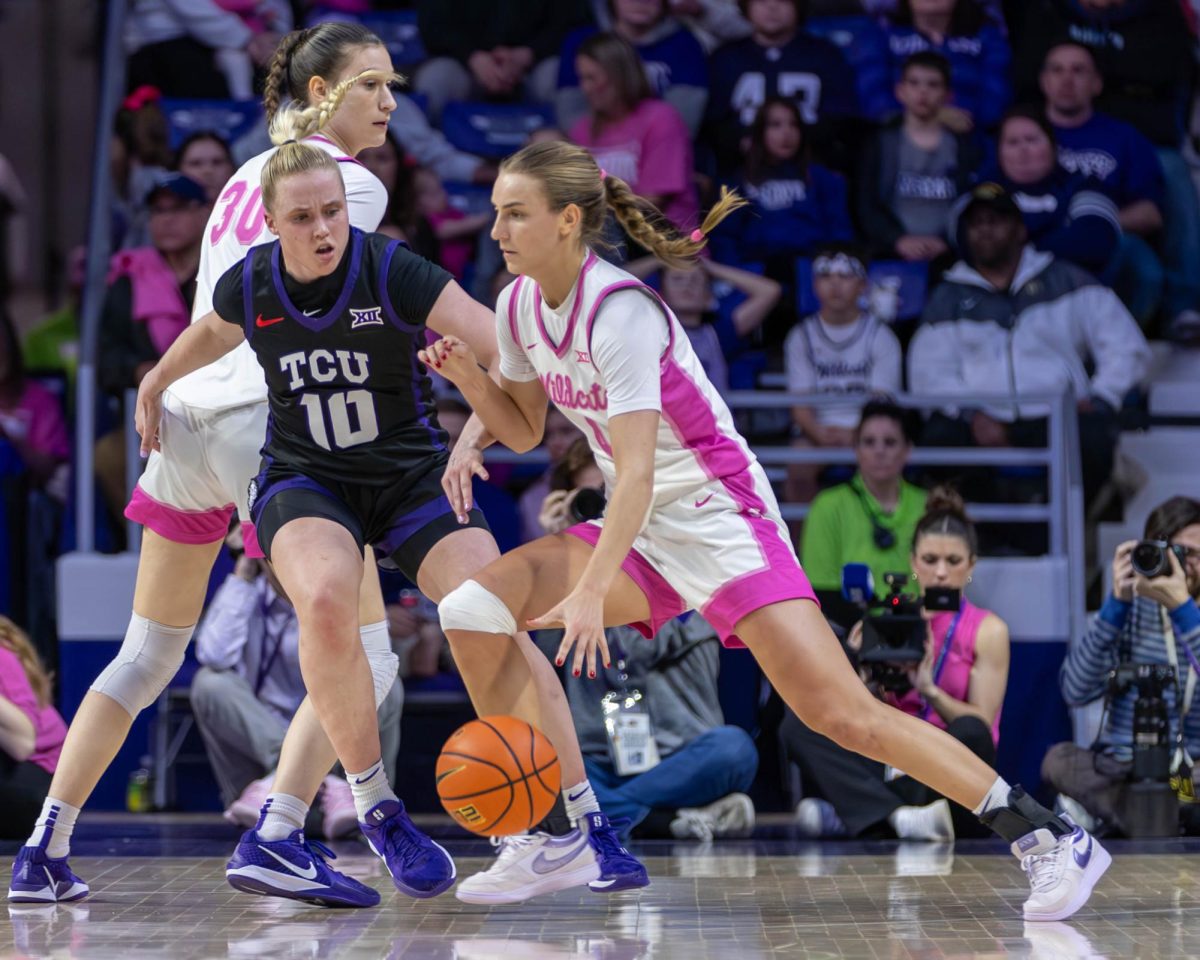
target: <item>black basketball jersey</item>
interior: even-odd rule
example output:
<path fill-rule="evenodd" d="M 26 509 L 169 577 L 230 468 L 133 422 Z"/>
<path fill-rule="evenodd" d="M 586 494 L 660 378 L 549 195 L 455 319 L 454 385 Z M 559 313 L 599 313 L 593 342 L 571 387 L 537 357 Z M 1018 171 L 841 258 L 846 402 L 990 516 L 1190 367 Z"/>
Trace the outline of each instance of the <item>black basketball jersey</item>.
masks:
<path fill-rule="evenodd" d="M 268 461 L 344 482 L 381 486 L 395 481 L 398 472 L 422 464 L 446 449 L 446 435 L 437 422 L 430 380 L 416 354 L 425 344 L 425 319 L 451 275 L 411 252 L 404 244 L 383 235 L 352 229 L 349 245 L 334 276 L 303 285 L 284 275 L 279 242 L 257 246 L 220 278 L 214 292 L 214 310 L 228 322 L 240 324 L 266 376 L 270 409 L 263 455 Z"/>

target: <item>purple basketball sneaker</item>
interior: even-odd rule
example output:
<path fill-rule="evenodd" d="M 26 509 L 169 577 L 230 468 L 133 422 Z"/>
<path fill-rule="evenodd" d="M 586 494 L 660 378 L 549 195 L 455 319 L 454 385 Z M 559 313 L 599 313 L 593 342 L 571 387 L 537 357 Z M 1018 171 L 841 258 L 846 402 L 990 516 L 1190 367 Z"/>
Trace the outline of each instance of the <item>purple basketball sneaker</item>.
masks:
<path fill-rule="evenodd" d="M 87 896 L 89 892 L 88 885 L 71 872 L 67 857 L 53 858 L 48 855 L 44 845 L 49 840 L 49 831 L 45 831 L 45 837 L 41 845 L 22 847 L 13 863 L 12 876 L 8 893 L 8 901 L 16 903 L 45 903 L 77 901 Z"/>
<path fill-rule="evenodd" d="M 593 892 L 607 893 L 648 886 L 650 882 L 644 866 L 622 846 L 616 831 L 602 812 L 596 811 L 586 815 L 581 823 L 600 869 L 600 877 L 587 884 Z"/>
<path fill-rule="evenodd" d="M 329 867 L 324 860 L 337 858 L 335 854 L 321 843 L 306 839 L 302 830 L 296 830 L 283 840 L 269 841 L 261 839 L 256 829 L 245 832 L 226 868 L 226 877 L 231 886 L 244 892 L 293 899 L 331 907 L 371 907 L 380 903 L 380 895 L 376 890 Z"/>
<path fill-rule="evenodd" d="M 418 830 L 406 813 L 402 801 L 389 799 L 381 802 L 368 811 L 366 821 L 360 821 L 360 826 L 374 852 L 383 859 L 397 889 L 413 898 L 432 898 L 447 890 L 456 880 L 456 868 L 453 860 L 445 849 Z"/>

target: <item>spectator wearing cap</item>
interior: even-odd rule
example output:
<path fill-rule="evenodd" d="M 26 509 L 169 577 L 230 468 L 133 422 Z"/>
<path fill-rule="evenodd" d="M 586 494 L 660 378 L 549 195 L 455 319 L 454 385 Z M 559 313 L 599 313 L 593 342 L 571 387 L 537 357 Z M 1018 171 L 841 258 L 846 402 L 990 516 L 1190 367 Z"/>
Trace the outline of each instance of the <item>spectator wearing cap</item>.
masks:
<path fill-rule="evenodd" d="M 855 249 L 847 245 L 828 245 L 819 251 L 812 264 L 813 287 L 820 309 L 791 329 L 783 346 L 789 392 L 845 397 L 846 404 L 792 407 L 793 447 L 852 447 L 863 401 L 873 394 L 895 394 L 902 388 L 902 358 L 899 340 L 888 326 L 864 308 L 868 283 L 865 265 Z M 791 464 L 788 471 L 788 500 L 808 502 L 815 496 L 821 464 Z"/>
<path fill-rule="evenodd" d="M 904 109 L 900 119 L 874 134 L 864 151 L 857 180 L 857 212 L 864 236 L 871 238 L 876 255 L 910 261 L 929 261 L 949 253 L 948 229 L 954 201 L 969 188 L 980 158 L 973 139 L 944 125 L 941 112 L 951 96 L 950 63 L 938 53 L 924 50 L 907 58 L 895 87 L 895 96 Z"/>
<path fill-rule="evenodd" d="M 1123 232 L 1119 273 L 1113 283 L 1143 326 L 1165 295 L 1166 316 L 1172 319 L 1195 305 L 1200 296 L 1200 279 L 1195 276 L 1194 264 L 1200 260 L 1200 212 L 1194 202 L 1175 209 L 1166 208 L 1164 173 L 1153 145 L 1134 126 L 1094 109 L 1105 85 L 1090 48 L 1072 41 L 1063 41 L 1048 49 L 1039 77 L 1047 114 L 1058 143 L 1058 160 L 1067 170 L 1091 175 L 1102 183 L 1118 206 L 1118 216 Z M 1164 243 L 1161 248 L 1170 271 L 1164 276 L 1164 265 L 1155 249 L 1165 225 L 1174 242 Z M 1191 225 L 1174 223 L 1181 218 L 1191 218 Z M 1180 239 L 1196 238 L 1191 247 Z"/>
<path fill-rule="evenodd" d="M 908 382 L 912 392 L 958 398 L 972 394 L 1006 395 L 1008 400 L 964 407 L 957 402 L 932 415 L 923 435 L 923 443 L 936 445 L 1041 446 L 1046 442 L 1047 405 L 1022 399 L 1033 394 L 1072 395 L 1078 407 L 1085 492 L 1089 498 L 1109 479 L 1117 430 L 1116 410 L 1145 374 L 1150 354 L 1146 340 L 1123 304 L 1112 290 L 1078 267 L 1031 245 L 1026 223 L 1014 199 L 1000 184 L 985 182 L 968 194 L 960 219 L 963 258 L 949 270 L 931 296 L 908 351 Z"/>
<path fill-rule="evenodd" d="M 1028 107 L 1014 107 L 1007 112 L 1000 125 L 996 159 L 999 172 L 992 178 L 1004 187 L 1022 213 L 1030 242 L 1038 249 L 1074 263 L 1106 280 L 1115 263 L 1122 234 L 1117 207 L 1098 180 L 1082 172 L 1071 173 L 1059 163 L 1053 129 L 1039 109 Z M 961 242 L 957 222 L 954 235 Z"/>
<path fill-rule="evenodd" d="M 415 73 L 414 88 L 427 97 L 429 115 L 439 124 L 443 107 L 448 101 L 475 98 L 509 100 L 524 95 L 526 99 L 548 102 L 554 99 L 558 69 L 558 55 L 567 34 L 590 20 L 586 0 L 463 0 L 420 0 L 416 5 L 420 36 L 430 57 Z"/>
<path fill-rule="evenodd" d="M 176 173 L 163 175 L 145 195 L 151 245 L 122 250 L 112 257 L 101 318 L 100 351 L 100 376 L 102 389 L 120 398 L 125 390 L 136 386 L 190 321 L 203 235 L 209 210 L 205 187 L 185 175 Z M 105 498 L 115 520 L 121 516 L 126 496 L 124 433 L 122 426 L 101 437 L 96 444 L 96 470 Z"/>
<path fill-rule="evenodd" d="M 604 0 L 602 12 L 606 14 L 603 29 L 610 29 L 631 43 L 641 58 L 653 93 L 676 108 L 686 124 L 690 136 L 694 138 L 699 130 L 708 98 L 708 70 L 704 49 L 691 31 L 672 15 L 668 0 Z M 575 64 L 580 45 L 598 30 L 593 26 L 585 26 L 569 34 L 560 53 L 557 96 L 555 100 L 557 123 L 565 131 L 587 112 L 588 106 Z"/>

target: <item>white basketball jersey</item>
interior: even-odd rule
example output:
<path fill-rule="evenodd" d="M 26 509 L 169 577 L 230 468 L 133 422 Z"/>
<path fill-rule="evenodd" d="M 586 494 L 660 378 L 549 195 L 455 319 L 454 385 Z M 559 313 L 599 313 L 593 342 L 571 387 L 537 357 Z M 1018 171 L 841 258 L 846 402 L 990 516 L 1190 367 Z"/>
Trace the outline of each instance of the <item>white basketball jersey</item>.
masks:
<path fill-rule="evenodd" d="M 192 317 L 193 322 L 211 312 L 214 285 L 227 270 L 244 259 L 250 248 L 276 239 L 265 225 L 261 195 L 261 174 L 275 147 L 245 162 L 221 191 L 205 228 Z M 265 400 L 267 392 L 261 367 L 247 343 L 242 343 L 223 358 L 177 381 L 167 390 L 170 398 L 197 408 L 222 409 Z M 350 225 L 374 232 L 386 211 L 387 193 L 382 183 L 364 166 L 328 139 L 318 135 L 305 139 L 305 143 L 325 150 L 338 160 L 345 185 Z"/>
<path fill-rule="evenodd" d="M 728 407 L 707 378 L 680 323 L 652 290 L 630 274 L 588 253 L 569 301 L 553 313 L 546 307 L 538 284 L 522 276 L 502 292 L 497 305 L 498 336 L 506 359 L 524 354 L 529 368 L 513 369 L 506 362 L 501 369 L 511 379 L 531 380 L 536 373 L 551 401 L 586 435 L 610 490 L 616 484 L 605 383 L 590 357 L 595 324 L 605 322 L 602 309 L 609 295 L 625 289 L 639 289 L 657 305 L 654 315 L 668 326 L 668 345 L 660 357 L 661 413 L 655 457 L 653 506 L 669 503 L 700 489 L 717 479 L 743 478 L 756 459 L 736 430 Z M 629 342 L 629 350 L 657 349 L 662 337 L 648 335 L 643 343 Z"/>

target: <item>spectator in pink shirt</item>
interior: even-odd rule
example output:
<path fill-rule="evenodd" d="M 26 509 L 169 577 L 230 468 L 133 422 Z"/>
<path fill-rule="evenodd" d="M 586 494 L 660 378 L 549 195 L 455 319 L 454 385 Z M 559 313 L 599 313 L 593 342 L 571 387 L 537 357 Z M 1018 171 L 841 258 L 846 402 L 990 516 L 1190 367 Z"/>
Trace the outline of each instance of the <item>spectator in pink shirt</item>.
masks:
<path fill-rule="evenodd" d="M 698 225 L 698 203 L 693 177 L 693 150 L 686 125 L 675 107 L 653 97 L 640 57 L 630 43 L 614 33 L 601 33 L 588 38 L 580 47 L 576 60 L 576 71 L 590 111 L 571 127 L 568 138 L 591 152 L 602 169 L 624 179 L 636 193 L 649 200 L 680 229 L 689 230 Z"/>
<path fill-rule="evenodd" d="M 60 401 L 50 390 L 35 381 L 26 378 L 19 345 L 12 322 L 6 314 L 0 313 L 0 446 L 6 444 L 17 456 L 35 486 L 66 493 L 66 464 L 69 454 L 69 437 Z"/>
<path fill-rule="evenodd" d="M 66 731 L 65 723 L 50 701 L 50 679 L 26 634 L 7 618 L 0 615 L 0 839 L 19 839 L 32 830 L 58 761 Z"/>

